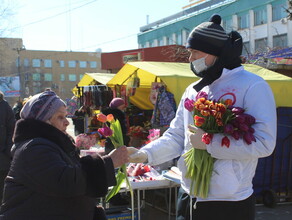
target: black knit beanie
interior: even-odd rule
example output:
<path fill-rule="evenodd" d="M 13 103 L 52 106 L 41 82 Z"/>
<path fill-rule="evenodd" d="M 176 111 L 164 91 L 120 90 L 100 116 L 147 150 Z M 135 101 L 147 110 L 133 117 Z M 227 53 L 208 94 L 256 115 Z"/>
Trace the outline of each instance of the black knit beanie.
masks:
<path fill-rule="evenodd" d="M 228 36 L 223 28 L 220 24 L 221 22 L 221 16 L 216 14 L 211 17 L 209 22 L 205 22 L 199 25 L 193 29 L 188 38 L 188 42 L 187 43 L 186 48 L 189 48 L 201 51 L 212 55 L 219 56 L 225 43 L 228 38 Z"/>

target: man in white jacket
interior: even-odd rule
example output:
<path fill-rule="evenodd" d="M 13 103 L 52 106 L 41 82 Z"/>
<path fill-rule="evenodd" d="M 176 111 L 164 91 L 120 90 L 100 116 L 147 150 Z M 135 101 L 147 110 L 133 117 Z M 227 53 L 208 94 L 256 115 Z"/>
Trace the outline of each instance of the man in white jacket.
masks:
<path fill-rule="evenodd" d="M 202 79 L 188 86 L 183 95 L 175 116 L 165 134 L 155 141 L 150 143 L 138 151 L 131 151 L 130 162 L 147 162 L 152 165 L 157 165 L 175 158 L 179 157 L 178 166 L 182 173 L 181 186 L 178 198 L 178 220 L 192 219 L 207 220 L 215 219 L 234 220 L 251 220 L 255 218 L 255 199 L 253 195 L 252 180 L 255 174 L 258 158 L 267 157 L 273 152 L 276 141 L 276 107 L 272 92 L 268 84 L 260 77 L 245 70 L 241 63 L 240 57 L 242 50 L 242 37 L 236 32 L 227 33 L 220 25 L 222 18 L 218 15 L 214 15 L 209 22 L 205 22 L 194 28 L 189 37 L 187 47 L 190 53 L 191 70 Z M 231 99 L 233 106 L 240 107 L 246 110 L 246 113 L 255 117 L 257 123 L 253 124 L 255 141 L 248 145 L 242 138 L 236 140 L 230 137 L 230 148 L 220 146 L 224 134 L 215 134 L 209 145 L 202 142 L 203 131 L 199 129 L 194 133 L 189 132 L 189 125 L 194 123 L 193 115 L 184 106 L 185 98 L 194 99 L 199 91 L 207 92 L 209 99 L 216 100 L 225 99 Z M 215 160 L 207 198 L 195 198 L 190 200 L 190 186 L 191 180 L 185 177 L 186 171 L 186 165 L 184 159 L 181 155 L 188 151 L 192 147 L 206 150 Z"/>

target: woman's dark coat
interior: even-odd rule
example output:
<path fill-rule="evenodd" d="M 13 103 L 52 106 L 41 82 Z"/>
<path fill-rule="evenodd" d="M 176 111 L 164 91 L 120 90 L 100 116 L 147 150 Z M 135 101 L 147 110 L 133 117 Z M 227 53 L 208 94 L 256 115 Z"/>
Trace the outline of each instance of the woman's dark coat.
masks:
<path fill-rule="evenodd" d="M 0 213 L 1 220 L 68 220 L 92 220 L 94 215 L 96 198 L 105 196 L 109 186 L 115 184 L 115 177 L 113 164 L 110 158 L 106 156 L 102 158 L 98 156 L 95 158 L 88 156 L 81 158 L 77 155 L 75 146 L 70 137 L 49 124 L 37 120 L 29 119 L 21 120 L 17 121 L 14 137 L 15 144 L 12 149 L 13 159 L 10 170 L 5 182 L 3 202 Z"/>

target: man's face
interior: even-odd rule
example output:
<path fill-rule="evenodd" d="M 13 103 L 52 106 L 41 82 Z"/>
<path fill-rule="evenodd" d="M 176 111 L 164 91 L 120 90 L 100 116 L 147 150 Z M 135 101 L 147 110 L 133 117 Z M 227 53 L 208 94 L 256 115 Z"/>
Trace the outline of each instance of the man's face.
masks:
<path fill-rule="evenodd" d="M 217 57 L 213 55 L 209 54 L 206 53 L 201 51 L 189 48 L 188 50 L 190 54 L 189 57 L 189 62 L 193 62 L 195 60 L 199 59 L 203 57 L 206 57 L 205 62 L 207 66 L 210 66 L 214 64 L 215 60 Z"/>
<path fill-rule="evenodd" d="M 66 117 L 67 113 L 66 107 L 65 106 L 61 106 L 56 112 L 48 121 L 48 123 L 55 127 L 61 131 L 65 133 L 66 133 L 66 129 L 69 124 L 69 122 Z"/>

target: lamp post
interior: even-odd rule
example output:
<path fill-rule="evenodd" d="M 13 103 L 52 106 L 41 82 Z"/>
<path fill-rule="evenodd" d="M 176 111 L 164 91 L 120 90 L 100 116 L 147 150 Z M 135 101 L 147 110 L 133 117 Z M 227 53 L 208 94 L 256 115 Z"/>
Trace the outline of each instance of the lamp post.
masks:
<path fill-rule="evenodd" d="M 23 82 L 21 75 L 21 65 L 20 60 L 21 62 L 20 57 L 20 51 L 25 50 L 25 46 L 23 44 L 21 48 L 13 48 L 13 51 L 14 49 L 17 53 L 17 66 L 18 70 L 19 82 L 19 87 L 20 85 L 19 92 L 20 90 L 19 101 L 23 93 L 22 88 L 22 80 Z"/>

